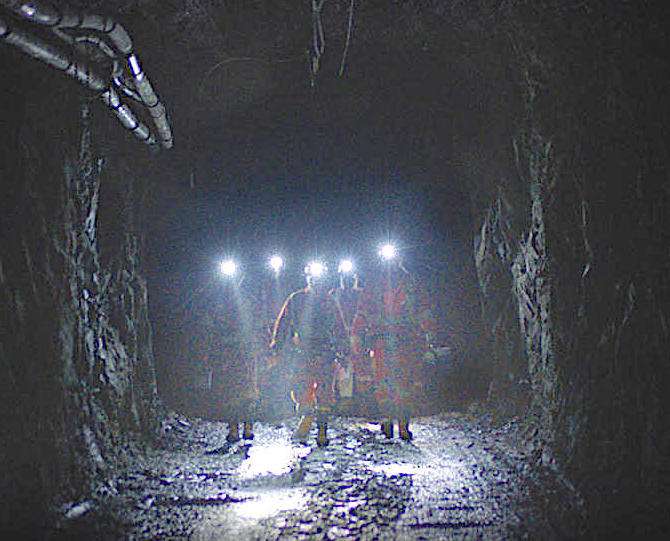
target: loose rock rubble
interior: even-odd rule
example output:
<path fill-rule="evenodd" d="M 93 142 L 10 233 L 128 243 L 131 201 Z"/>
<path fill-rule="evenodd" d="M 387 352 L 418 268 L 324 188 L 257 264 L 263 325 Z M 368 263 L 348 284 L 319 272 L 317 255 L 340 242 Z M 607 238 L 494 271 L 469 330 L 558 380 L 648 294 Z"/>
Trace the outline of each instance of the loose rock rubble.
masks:
<path fill-rule="evenodd" d="M 331 421 L 329 447 L 316 448 L 314 436 L 307 445 L 291 441 L 292 418 L 277 424 L 257 423 L 255 440 L 231 445 L 225 441 L 226 424 L 175 418 L 164 424 L 161 445 L 136 460 L 116 481 L 116 489 L 82 517 L 65 522 L 60 535 L 67 537 L 96 534 L 97 538 L 122 539 L 360 539 L 394 538 L 409 539 L 499 539 L 558 536 L 541 510 L 531 504 L 530 493 L 536 494 L 538 477 L 520 446 L 514 446 L 515 424 L 494 430 L 474 415 L 446 414 L 418 419 L 413 425 L 414 441 L 386 440 L 377 424 L 364 419 L 342 418 Z"/>

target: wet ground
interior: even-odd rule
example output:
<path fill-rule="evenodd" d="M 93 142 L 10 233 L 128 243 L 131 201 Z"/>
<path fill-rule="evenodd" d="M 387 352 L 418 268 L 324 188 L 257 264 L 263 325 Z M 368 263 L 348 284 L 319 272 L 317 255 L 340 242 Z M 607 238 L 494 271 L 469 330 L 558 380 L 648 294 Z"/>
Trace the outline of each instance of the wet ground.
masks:
<path fill-rule="evenodd" d="M 225 424 L 173 417 L 166 425 L 161 446 L 131 465 L 117 481 L 102 505 L 89 502 L 68 511 L 72 519 L 64 522 L 64 533 L 119 539 L 191 539 L 195 540 L 244 539 L 481 539 L 556 538 L 565 527 L 552 526 L 537 498 L 542 489 L 523 449 L 514 443 L 515 423 L 494 430 L 483 419 L 461 414 L 447 414 L 417 419 L 412 426 L 414 441 L 386 440 L 378 425 L 363 419 L 338 419 L 331 421 L 328 448 L 317 448 L 314 433 L 306 446 L 290 440 L 293 418 L 278 424 L 257 423 L 254 441 L 228 445 Z"/>

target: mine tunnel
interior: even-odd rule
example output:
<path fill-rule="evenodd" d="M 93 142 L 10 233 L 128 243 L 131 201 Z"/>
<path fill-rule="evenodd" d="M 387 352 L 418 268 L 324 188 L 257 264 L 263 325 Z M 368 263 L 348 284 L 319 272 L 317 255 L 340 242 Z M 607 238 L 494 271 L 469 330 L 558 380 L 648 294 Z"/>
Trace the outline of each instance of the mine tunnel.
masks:
<path fill-rule="evenodd" d="M 670 231 L 668 11 L 663 2 L 431 0 L 194 0 L 44 1 L 0 0 L 0 406 L 0 530 L 6 539 L 663 539 L 669 538 L 670 431 L 667 392 L 670 379 Z"/>

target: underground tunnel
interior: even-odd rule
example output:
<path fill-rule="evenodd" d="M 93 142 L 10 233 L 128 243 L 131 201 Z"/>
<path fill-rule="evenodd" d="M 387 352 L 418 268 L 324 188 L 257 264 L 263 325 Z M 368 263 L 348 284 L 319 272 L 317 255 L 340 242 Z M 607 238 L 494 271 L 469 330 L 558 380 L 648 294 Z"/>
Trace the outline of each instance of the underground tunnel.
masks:
<path fill-rule="evenodd" d="M 662 539 L 669 537 L 670 414 L 665 396 L 670 380 L 670 232 L 668 12 L 663 2 L 475 0 L 328 0 L 0 1 L 0 176 L 0 464 L 0 531 L 9 539 Z"/>

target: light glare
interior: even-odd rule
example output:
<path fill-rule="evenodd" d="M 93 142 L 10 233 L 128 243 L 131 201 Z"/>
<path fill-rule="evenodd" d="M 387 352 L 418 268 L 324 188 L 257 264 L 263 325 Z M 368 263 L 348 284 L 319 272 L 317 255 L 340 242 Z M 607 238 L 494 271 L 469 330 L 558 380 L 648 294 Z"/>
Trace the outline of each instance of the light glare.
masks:
<path fill-rule="evenodd" d="M 318 261 L 313 261 L 308 264 L 305 270 L 308 275 L 315 278 L 321 277 L 325 273 L 326 269 L 324 264 Z"/>
<path fill-rule="evenodd" d="M 134 54 L 132 54 L 128 57 L 128 61 L 130 65 L 131 71 L 135 77 L 141 74 L 141 70 L 138 59 L 137 58 Z"/>
<path fill-rule="evenodd" d="M 32 17 L 35 15 L 36 11 L 35 7 L 29 3 L 22 5 L 20 9 L 23 14 L 27 17 Z"/>
<path fill-rule="evenodd" d="M 232 260 L 223 260 L 220 265 L 220 270 L 223 275 L 230 277 L 236 274 L 237 270 L 237 264 Z"/>
<path fill-rule="evenodd" d="M 345 274 L 352 272 L 353 268 L 353 263 L 350 259 L 345 259 L 340 262 L 338 269 L 339 272 Z"/>
<path fill-rule="evenodd" d="M 270 257 L 270 261 L 269 263 L 274 272 L 277 273 L 283 268 L 284 264 L 282 257 L 278 255 L 277 255 Z"/>
<path fill-rule="evenodd" d="M 379 255 L 385 260 L 390 260 L 396 257 L 397 253 L 396 247 L 392 244 L 386 244 L 381 247 L 379 251 Z"/>
<path fill-rule="evenodd" d="M 271 443 L 267 445 L 255 445 L 250 448 L 248 453 L 248 457 L 241 465 L 239 470 L 241 478 L 254 478 L 265 475 L 281 475 L 289 472 L 296 462 L 310 452 L 309 448 L 299 447 L 294 447 L 284 441 L 277 443 Z"/>

